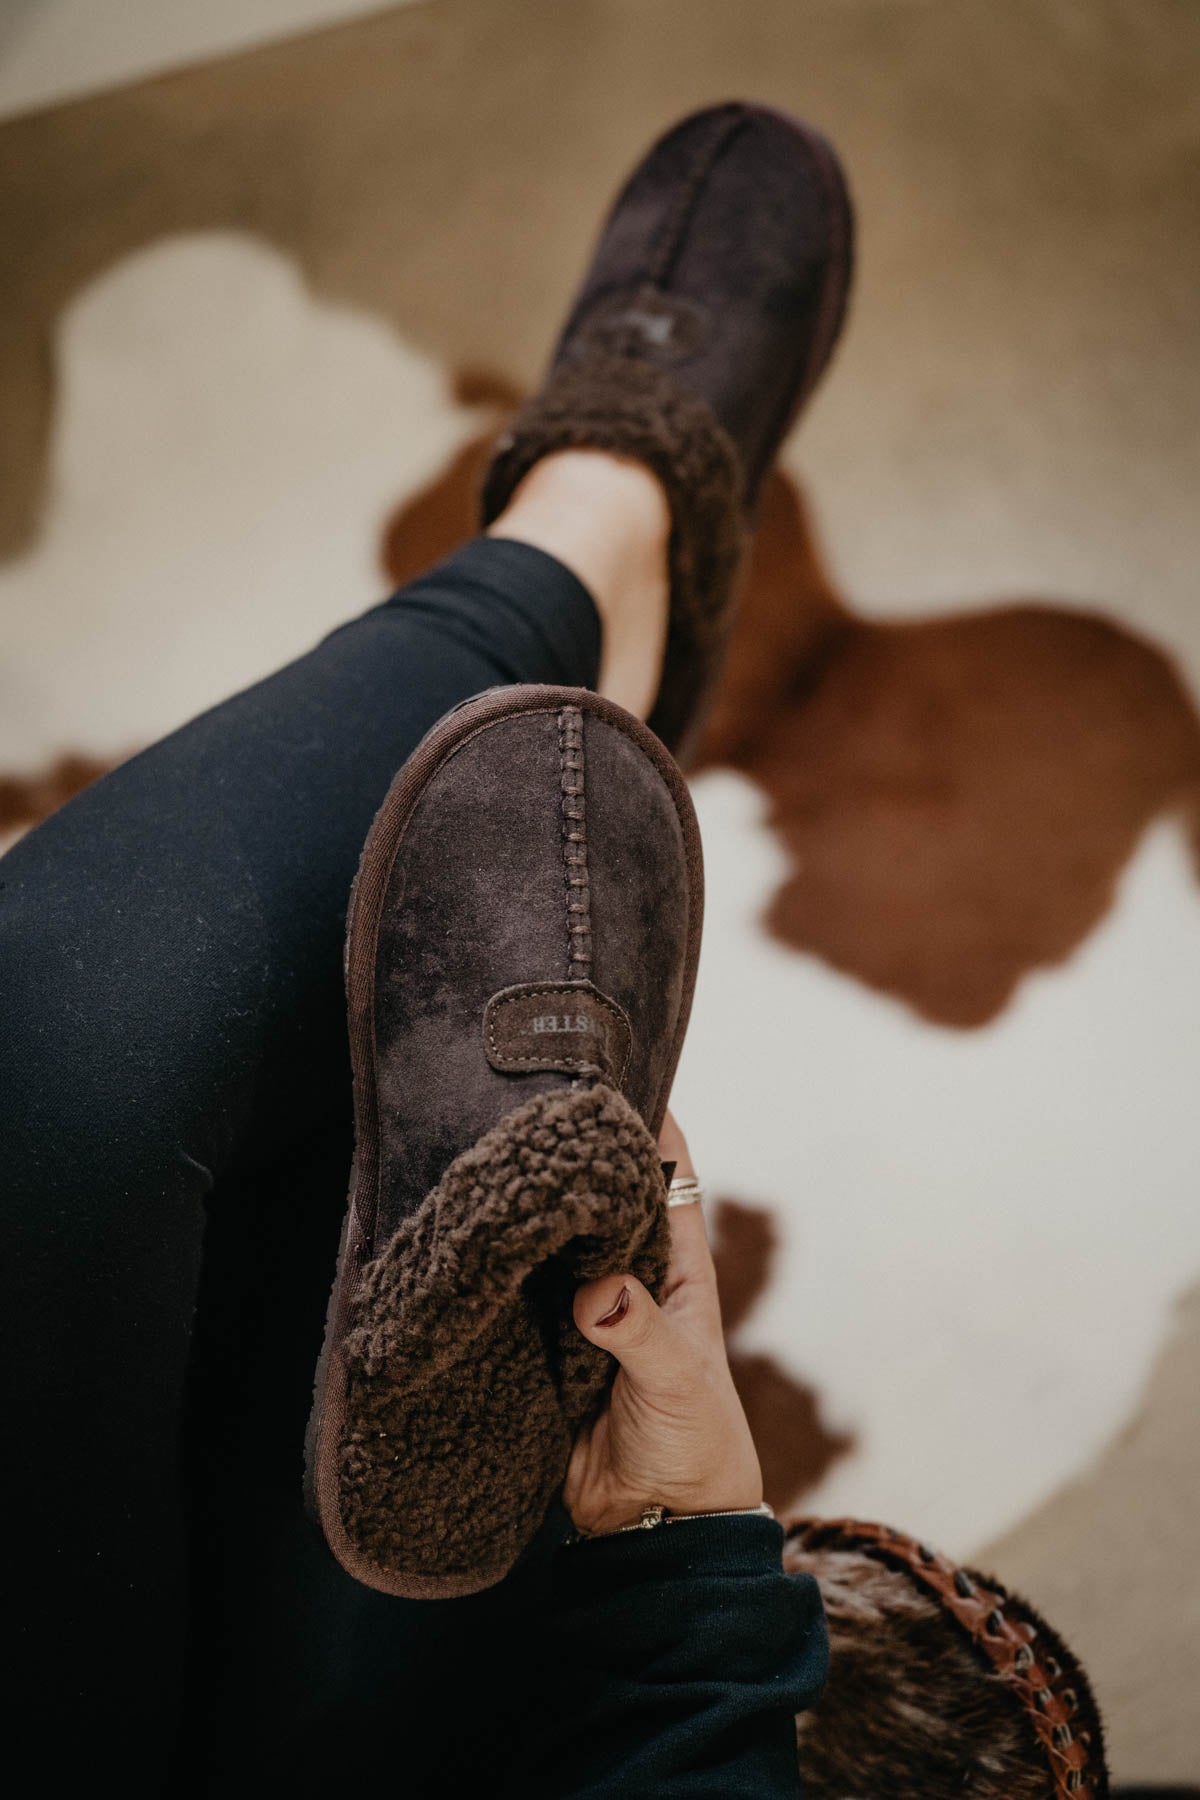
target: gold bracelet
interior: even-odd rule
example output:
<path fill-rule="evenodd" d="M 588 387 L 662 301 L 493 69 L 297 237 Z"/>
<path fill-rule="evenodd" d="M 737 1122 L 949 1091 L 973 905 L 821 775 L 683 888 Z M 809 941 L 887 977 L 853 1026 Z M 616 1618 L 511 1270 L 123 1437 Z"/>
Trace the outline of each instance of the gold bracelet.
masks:
<path fill-rule="evenodd" d="M 775 1515 L 772 1507 L 764 1501 L 754 1508 L 722 1510 L 689 1514 L 677 1514 L 660 1504 L 649 1505 L 643 1508 L 636 1520 L 604 1532 L 577 1529 L 566 1541 L 571 1543 L 597 1538 L 653 1529 L 663 1524 L 715 1518 L 759 1516 L 774 1519 Z"/>

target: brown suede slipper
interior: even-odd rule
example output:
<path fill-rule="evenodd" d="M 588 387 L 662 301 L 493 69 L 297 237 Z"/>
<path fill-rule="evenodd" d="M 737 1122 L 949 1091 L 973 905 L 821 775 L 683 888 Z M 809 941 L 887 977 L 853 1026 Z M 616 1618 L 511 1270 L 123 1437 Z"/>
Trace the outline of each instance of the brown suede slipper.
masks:
<path fill-rule="evenodd" d="M 649 729 L 590 690 L 513 686 L 491 691 L 453 711 L 430 733 L 398 775 L 368 836 L 349 911 L 346 969 L 356 1120 L 355 1166 L 307 1442 L 307 1499 L 336 1558 L 358 1580 L 391 1594 L 425 1598 L 473 1593 L 501 1579 L 533 1536 L 562 1482 L 573 1438 L 609 1382 L 613 1364 L 575 1330 L 570 1311 L 575 1287 L 602 1274 L 630 1269 L 654 1291 L 666 1271 L 665 1187 L 656 1144 L 690 1010 L 701 936 L 702 876 L 698 828 L 682 776 Z"/>
<path fill-rule="evenodd" d="M 695 740 L 732 623 L 733 600 L 747 524 L 764 473 L 832 355 L 846 307 L 852 267 L 852 212 L 841 165 L 829 144 L 808 126 L 765 107 L 732 102 L 698 112 L 671 129 L 637 166 L 614 205 L 541 389 L 510 423 L 484 481 L 483 523 L 492 523 L 535 461 L 556 450 L 591 446 L 646 462 L 663 484 L 671 506 L 671 617 L 662 684 L 649 724 L 678 756 Z"/>

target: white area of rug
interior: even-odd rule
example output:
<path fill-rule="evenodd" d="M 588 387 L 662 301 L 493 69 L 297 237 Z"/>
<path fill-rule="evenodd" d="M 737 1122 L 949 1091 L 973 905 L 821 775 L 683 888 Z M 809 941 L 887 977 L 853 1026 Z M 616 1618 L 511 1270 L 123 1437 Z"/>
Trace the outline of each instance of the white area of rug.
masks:
<path fill-rule="evenodd" d="M 771 1288 L 738 1340 L 741 1348 L 769 1350 L 816 1387 L 833 1423 L 856 1431 L 860 1447 L 804 1503 L 812 1511 L 884 1518 L 963 1554 L 1020 1517 L 1093 1458 L 1133 1410 L 1176 1298 L 1200 1271 L 1200 1211 L 1195 1204 L 1196 1073 L 1200 1065 L 1200 904 L 1183 837 L 1168 821 L 1152 829 L 1125 875 L 1115 912 L 1066 966 L 1030 978 L 997 1024 L 969 1034 L 926 1025 L 904 1008 L 765 938 L 755 920 L 784 872 L 783 856 L 761 822 L 762 798 L 743 778 L 718 772 L 695 787 L 709 870 L 705 942 L 696 1008 L 672 1102 L 711 1191 L 776 1208 L 784 1246 Z"/>
<path fill-rule="evenodd" d="M 0 767 L 33 768 L 66 747 L 111 756 L 134 750 L 309 648 L 317 638 L 386 593 L 375 555 L 379 529 L 395 500 L 427 479 L 473 428 L 476 415 L 452 404 L 443 375 L 380 321 L 313 298 L 286 257 L 247 236 L 217 232 L 167 239 L 126 260 L 86 289 L 65 313 L 58 342 L 59 400 L 47 519 L 42 537 L 26 558 L 0 568 Z"/>

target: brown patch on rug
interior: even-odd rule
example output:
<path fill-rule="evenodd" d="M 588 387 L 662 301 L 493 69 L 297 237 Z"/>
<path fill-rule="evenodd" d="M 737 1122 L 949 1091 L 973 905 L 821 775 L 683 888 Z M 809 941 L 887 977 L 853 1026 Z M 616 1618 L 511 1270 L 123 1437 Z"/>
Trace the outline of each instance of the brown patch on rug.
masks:
<path fill-rule="evenodd" d="M 467 442 L 429 483 L 397 507 L 385 525 L 379 550 L 385 576 L 396 586 L 404 585 L 479 531 L 479 498 L 501 416 L 517 408 L 523 396 L 502 378 L 481 370 L 459 370 L 453 381 L 453 397 L 459 405 L 489 410 L 494 416 L 480 433 Z"/>
<path fill-rule="evenodd" d="M 20 833 L 37 824 L 114 765 L 79 753 L 65 753 L 30 775 L 0 775 L 0 834 Z"/>
<path fill-rule="evenodd" d="M 484 475 L 490 461 L 497 430 L 493 425 L 468 441 L 424 487 L 398 505 L 383 526 L 379 556 L 386 579 L 400 587 L 447 555 L 479 531 L 479 505 Z"/>
<path fill-rule="evenodd" d="M 1200 848 L 1200 718 L 1172 661 L 1150 643 L 1100 614 L 1039 604 L 1015 604 L 895 625 L 856 618 L 830 583 L 801 494 L 779 471 L 766 484 L 738 620 L 717 697 L 693 767 L 731 765 L 761 785 L 770 799 L 769 821 L 790 854 L 791 872 L 768 906 L 765 922 L 774 937 L 898 998 L 935 1023 L 960 1028 L 982 1026 L 1001 1013 L 1026 973 L 1065 961 L 1106 914 L 1122 870 L 1151 820 L 1174 809 L 1188 818 Z M 389 521 L 383 546 L 388 572 L 398 582 L 447 553 L 475 529 L 476 497 L 493 435 L 488 429 Z"/>
<path fill-rule="evenodd" d="M 855 619 L 831 588 L 799 492 L 780 475 L 770 489 L 719 701 L 697 764 L 727 763 L 750 775 L 770 796 L 770 822 L 790 853 L 792 872 L 768 907 L 767 924 L 774 936 L 905 1002 L 937 1024 L 983 1026 L 1003 1010 L 1024 974 L 1067 959 L 1108 911 L 1122 869 L 1153 818 L 1175 810 L 1200 827 L 1200 718 L 1171 660 L 1151 644 L 1099 614 L 1035 604 L 1017 604 L 896 625 Z"/>
<path fill-rule="evenodd" d="M 713 1237 L 712 1244 L 723 1326 L 726 1336 L 731 1339 L 747 1321 L 754 1307 L 768 1288 L 778 1247 L 778 1239 L 772 1215 L 768 1208 L 751 1206 L 731 1199 L 721 1199 L 712 1212 Z"/>
<path fill-rule="evenodd" d="M 760 1457 L 766 1499 L 779 1512 L 816 1486 L 834 1462 L 853 1448 L 854 1438 L 832 1430 L 823 1420 L 818 1394 L 806 1384 L 796 1381 L 772 1356 L 739 1352 L 734 1337 L 769 1284 L 778 1244 L 770 1210 L 727 1199 L 720 1201 L 713 1213 L 713 1252 L 731 1370 Z"/>

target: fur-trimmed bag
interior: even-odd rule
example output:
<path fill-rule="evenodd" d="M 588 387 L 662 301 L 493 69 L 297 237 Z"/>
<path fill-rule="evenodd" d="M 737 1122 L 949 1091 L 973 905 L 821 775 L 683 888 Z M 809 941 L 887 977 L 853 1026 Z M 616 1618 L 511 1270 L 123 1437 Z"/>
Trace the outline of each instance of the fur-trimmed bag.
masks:
<path fill-rule="evenodd" d="M 1100 1717 L 1087 1676 L 1075 1656 L 1032 1606 L 994 1581 L 887 1527 L 850 1520 L 800 1520 L 789 1524 L 783 1559 L 788 1570 L 812 1573 L 821 1587 L 831 1642 L 831 1675 L 821 1702 L 797 1720 L 799 1759 L 807 1800 L 1044 1800 L 1107 1800 L 1109 1787 Z"/>

